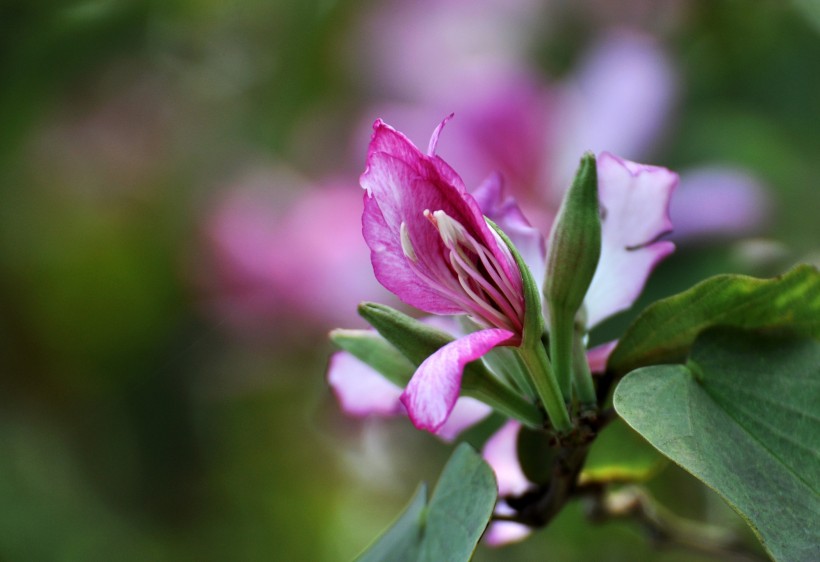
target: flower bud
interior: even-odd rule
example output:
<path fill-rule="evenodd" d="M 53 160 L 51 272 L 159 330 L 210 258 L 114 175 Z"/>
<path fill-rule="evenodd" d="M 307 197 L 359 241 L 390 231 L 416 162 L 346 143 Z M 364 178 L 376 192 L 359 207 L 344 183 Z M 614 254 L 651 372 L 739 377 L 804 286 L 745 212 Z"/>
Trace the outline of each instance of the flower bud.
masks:
<path fill-rule="evenodd" d="M 601 226 L 598 197 L 596 161 L 593 153 L 586 153 L 582 158 L 575 179 L 565 196 L 551 232 L 547 260 L 547 270 L 544 289 L 550 316 L 550 338 L 551 358 L 564 398 L 568 403 L 571 399 L 572 345 L 575 315 L 581 307 L 597 267 L 601 250 Z"/>

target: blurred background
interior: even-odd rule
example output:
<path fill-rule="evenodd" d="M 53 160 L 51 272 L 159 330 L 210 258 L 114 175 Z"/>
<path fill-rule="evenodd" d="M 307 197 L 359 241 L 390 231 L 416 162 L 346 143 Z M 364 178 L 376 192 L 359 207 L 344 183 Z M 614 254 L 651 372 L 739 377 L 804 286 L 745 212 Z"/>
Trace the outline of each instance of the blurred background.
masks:
<path fill-rule="evenodd" d="M 362 326 L 354 308 L 361 299 L 394 302 L 374 281 L 360 230 L 362 172 L 371 122 L 381 116 L 424 147 L 436 123 L 453 111 L 438 148 L 472 187 L 497 168 L 536 222 L 546 227 L 582 150 L 602 150 L 680 171 L 682 179 L 672 210 L 678 249 L 655 273 L 638 307 L 722 271 L 771 276 L 799 261 L 817 261 L 820 248 L 820 105 L 820 7 L 811 0 L 473 0 L 261 1 L 7 0 L 0 5 L 0 545 L 1 560 L 286 560 L 331 561 L 352 559 L 399 512 L 420 480 L 435 481 L 451 448 L 403 421 L 345 418 L 325 381 L 329 328 Z M 573 505 L 549 528 L 520 545 L 478 552 L 477 560 L 698 560 L 687 552 L 657 551 L 627 522 L 592 527 Z M 676 467 L 664 467 L 648 485 L 675 513 L 742 529 L 742 524 L 721 501 Z M 595 342 L 617 337 L 636 312 L 630 310 L 595 331 Z"/>

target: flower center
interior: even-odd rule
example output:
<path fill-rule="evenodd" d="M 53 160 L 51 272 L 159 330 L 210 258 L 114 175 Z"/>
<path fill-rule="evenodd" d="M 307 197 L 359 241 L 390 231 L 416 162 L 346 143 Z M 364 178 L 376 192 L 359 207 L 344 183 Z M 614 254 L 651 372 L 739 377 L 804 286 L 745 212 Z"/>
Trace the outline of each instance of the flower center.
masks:
<path fill-rule="evenodd" d="M 458 220 L 451 217 L 443 210 L 433 211 L 425 210 L 424 215 L 437 230 L 445 247 L 448 251 L 447 261 L 443 261 L 434 256 L 426 261 L 426 268 L 420 267 L 405 224 L 401 224 L 401 242 L 403 250 L 419 276 L 432 288 L 447 297 L 467 312 L 488 325 L 520 333 L 523 328 L 523 298 L 494 254 L 483 244 L 475 239 Z M 508 253 L 502 241 L 499 246 Z M 513 262 L 511 255 L 508 264 Z"/>

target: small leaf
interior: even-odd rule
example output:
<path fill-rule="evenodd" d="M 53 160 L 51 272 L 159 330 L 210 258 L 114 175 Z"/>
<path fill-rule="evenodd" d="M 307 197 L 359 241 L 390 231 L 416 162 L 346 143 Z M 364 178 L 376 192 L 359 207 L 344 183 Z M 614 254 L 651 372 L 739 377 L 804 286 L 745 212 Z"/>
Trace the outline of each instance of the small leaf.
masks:
<path fill-rule="evenodd" d="M 645 367 L 632 372 L 622 380 L 615 391 L 614 402 L 617 411 L 630 425 L 663 453 L 712 488 L 746 519 L 771 555 L 777 560 L 800 561 L 816 560 L 820 531 L 817 522 L 820 515 L 820 423 L 816 408 L 820 401 L 820 343 L 811 339 L 765 336 L 726 329 L 706 332 L 696 341 L 689 365 L 665 365 Z"/>
<path fill-rule="evenodd" d="M 497 495 L 497 486 L 492 470 L 475 450 L 463 442 L 455 450 L 443 471 L 429 504 L 425 505 L 426 487 L 422 484 L 404 511 L 388 530 L 357 558 L 357 562 L 430 562 L 447 561 L 458 562 L 470 560 L 480 538 L 488 523 L 493 511 Z"/>
<path fill-rule="evenodd" d="M 666 464 L 667 460 L 653 447 L 622 420 L 618 419 L 609 424 L 596 439 L 590 448 L 590 452 L 579 479 L 581 483 L 596 482 L 635 482 L 647 480 L 653 476 Z"/>
<path fill-rule="evenodd" d="M 748 329 L 777 329 L 787 333 L 820 338 L 820 273 L 815 267 L 803 264 L 780 276 L 766 280 L 737 275 L 721 275 L 710 278 L 682 293 L 657 302 L 645 309 L 628 329 L 609 359 L 607 367 L 620 375 L 642 366 L 679 361 L 684 358 L 700 332 L 714 326 L 729 326 Z"/>
<path fill-rule="evenodd" d="M 368 330 L 336 329 L 330 332 L 330 339 L 338 346 L 373 368 L 394 384 L 403 388 L 409 381 L 415 370 L 415 366 L 396 348 L 375 332 Z"/>
<path fill-rule="evenodd" d="M 418 487 L 413 497 L 397 520 L 357 558 L 357 562 L 413 562 L 417 561 L 423 534 L 424 523 L 423 519 L 426 501 L 426 486 L 423 482 Z"/>
<path fill-rule="evenodd" d="M 419 560 L 426 562 L 454 561 L 469 561 L 492 515 L 497 495 L 497 484 L 492 470 L 475 450 L 465 443 L 458 446 L 448 462 L 430 501 L 428 510 L 426 530 Z"/>

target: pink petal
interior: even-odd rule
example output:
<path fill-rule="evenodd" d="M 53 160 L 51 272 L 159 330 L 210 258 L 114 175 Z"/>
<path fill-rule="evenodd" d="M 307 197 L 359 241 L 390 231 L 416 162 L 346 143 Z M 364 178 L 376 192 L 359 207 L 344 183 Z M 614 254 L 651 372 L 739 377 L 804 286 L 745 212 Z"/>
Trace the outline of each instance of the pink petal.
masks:
<path fill-rule="evenodd" d="M 400 401 L 401 389 L 386 379 L 374 369 L 347 352 L 339 351 L 331 356 L 328 369 L 327 379 L 344 412 L 355 417 L 365 417 L 370 415 L 390 417 L 403 413 L 404 409 Z"/>
<path fill-rule="evenodd" d="M 569 185 L 581 154 L 588 149 L 596 153 L 606 150 L 632 158 L 642 157 L 659 136 L 670 112 L 676 95 L 677 81 L 674 68 L 666 55 L 651 37 L 627 32 L 620 32 L 608 36 L 598 43 L 582 62 L 578 74 L 567 85 L 562 109 L 556 116 L 558 120 L 556 146 L 560 147 L 557 156 L 557 185 L 562 189 Z"/>
<path fill-rule="evenodd" d="M 613 341 L 602 344 L 590 349 L 586 353 L 591 373 L 603 373 L 606 369 L 607 362 L 610 355 L 617 345 L 618 341 L 614 339 Z"/>
<path fill-rule="evenodd" d="M 435 434 L 446 442 L 451 442 L 465 430 L 486 418 L 492 413 L 492 408 L 486 404 L 470 397 L 463 396 L 458 398 L 452 411 L 447 420 Z"/>
<path fill-rule="evenodd" d="M 512 285 L 520 287 L 520 276 L 488 226 L 476 201 L 465 190 L 460 178 L 437 156 L 430 157 L 422 153 L 403 135 L 380 121 L 376 121 L 368 154 L 367 167 L 361 178 L 361 184 L 366 190 L 362 232 L 371 251 L 371 259 L 377 279 L 406 303 L 428 312 L 439 314 L 455 314 L 464 311 L 420 279 L 415 269 L 436 280 L 442 268 L 450 267 L 443 258 L 447 253 L 439 234 L 424 214 L 426 210 L 441 210 L 460 224 L 492 253 Z M 411 264 L 401 244 L 402 224 L 417 259 Z"/>
<path fill-rule="evenodd" d="M 602 244 L 600 261 L 585 301 L 589 327 L 594 326 L 607 317 L 630 307 L 641 291 L 649 275 L 656 264 L 674 250 L 673 242 L 656 240 L 672 230 L 672 224 L 668 215 L 669 202 L 679 176 L 665 168 L 643 165 L 621 159 L 605 152 L 598 159 L 599 197 L 602 209 Z"/>
<path fill-rule="evenodd" d="M 680 184 L 672 201 L 670 212 L 675 228 L 673 237 L 677 240 L 698 238 L 737 237 L 758 231 L 765 224 L 769 214 L 770 202 L 766 192 L 760 181 L 741 169 L 725 166 L 710 166 L 696 169 L 682 174 Z"/>
<path fill-rule="evenodd" d="M 546 268 L 546 240 L 542 233 L 531 225 L 512 196 L 505 196 L 503 186 L 503 178 L 499 173 L 493 173 L 472 193 L 484 214 L 499 226 L 510 239 L 527 264 L 535 279 L 539 282 L 544 279 Z"/>
<path fill-rule="evenodd" d="M 404 302 L 422 310 L 435 314 L 461 314 L 462 310 L 422 281 L 409 265 L 401 245 L 400 231 L 388 224 L 376 199 L 365 195 L 364 200 L 364 211 L 362 217 L 362 232 L 371 251 L 371 262 L 376 279 L 386 288 L 395 294 Z"/>
<path fill-rule="evenodd" d="M 481 455 L 494 471 L 498 486 L 498 496 L 522 495 L 532 485 L 523 473 L 518 459 L 517 444 L 518 434 L 521 428 L 520 423 L 510 420 L 503 425 L 485 444 Z"/>
<path fill-rule="evenodd" d="M 504 521 L 496 521 L 491 523 L 483 538 L 487 546 L 496 547 L 512 543 L 519 542 L 531 534 L 533 530 L 529 526 L 517 523 Z M 504 500 L 499 500 L 496 506 L 495 512 L 501 515 L 510 515 L 514 514 L 514 510 L 506 504 Z"/>
<path fill-rule="evenodd" d="M 459 395 L 464 367 L 470 362 L 481 357 L 494 347 L 515 338 L 515 334 L 507 330 L 499 329 L 488 329 L 469 334 L 442 347 L 429 357 L 420 365 L 401 397 L 401 401 L 405 406 L 412 421 L 417 428 L 437 432 L 447 420 Z"/>

